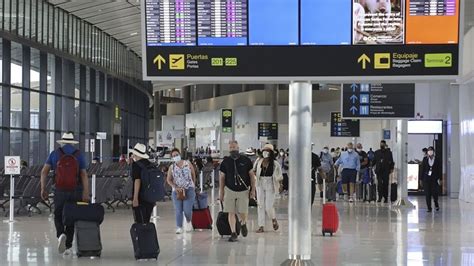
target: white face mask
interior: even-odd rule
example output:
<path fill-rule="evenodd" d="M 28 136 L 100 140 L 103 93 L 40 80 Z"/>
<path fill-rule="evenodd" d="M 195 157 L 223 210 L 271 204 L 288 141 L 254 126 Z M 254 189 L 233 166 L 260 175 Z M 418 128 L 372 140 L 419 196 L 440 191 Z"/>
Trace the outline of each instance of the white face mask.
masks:
<path fill-rule="evenodd" d="M 173 157 L 172 160 L 176 163 L 180 161 L 181 161 L 181 156 L 179 155 L 177 155 Z"/>
<path fill-rule="evenodd" d="M 326 154 L 330 151 L 327 149 L 323 149 L 323 153 Z"/>
<path fill-rule="evenodd" d="M 434 154 L 434 151 L 430 150 L 429 152 L 428 150 L 428 155 L 431 156 L 435 155 Z"/>
<path fill-rule="evenodd" d="M 269 158 L 270 154 L 268 151 L 263 151 L 262 155 L 264 159 L 265 158 Z"/>
<path fill-rule="evenodd" d="M 361 152 L 363 150 L 361 148 L 357 148 L 356 151 Z"/>
<path fill-rule="evenodd" d="M 349 149 L 348 147 L 347 152 L 352 153 L 353 151 L 353 149 Z"/>
<path fill-rule="evenodd" d="M 284 152 L 280 152 L 280 156 L 284 156 Z"/>

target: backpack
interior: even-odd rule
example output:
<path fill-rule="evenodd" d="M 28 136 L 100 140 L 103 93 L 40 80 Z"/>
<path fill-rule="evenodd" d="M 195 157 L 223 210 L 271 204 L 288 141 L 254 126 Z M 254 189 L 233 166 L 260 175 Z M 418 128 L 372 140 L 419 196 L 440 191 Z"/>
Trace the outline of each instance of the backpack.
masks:
<path fill-rule="evenodd" d="M 141 180 L 140 197 L 143 201 L 151 203 L 155 203 L 158 201 L 163 201 L 165 196 L 164 179 L 164 175 L 162 171 L 158 168 L 151 164 L 149 166 L 145 166 L 141 163 L 137 162 L 141 169 L 141 177 L 140 175 Z"/>
<path fill-rule="evenodd" d="M 62 148 L 59 148 L 60 157 L 56 165 L 55 172 L 55 184 L 57 189 L 67 191 L 71 191 L 75 190 L 78 184 L 79 167 L 79 163 L 77 159 L 77 155 L 79 154 L 79 150 L 77 150 L 72 154 L 66 154 Z"/>

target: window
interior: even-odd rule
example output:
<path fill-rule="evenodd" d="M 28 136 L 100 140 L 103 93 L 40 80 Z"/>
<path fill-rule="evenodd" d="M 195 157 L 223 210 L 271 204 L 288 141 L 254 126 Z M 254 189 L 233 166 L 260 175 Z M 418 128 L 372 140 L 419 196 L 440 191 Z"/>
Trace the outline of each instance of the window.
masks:
<path fill-rule="evenodd" d="M 47 129 L 50 130 L 54 130 L 55 128 L 55 96 L 53 95 L 47 95 L 47 115 L 46 113 L 47 119 Z"/>
<path fill-rule="evenodd" d="M 30 148 L 29 155 L 29 166 L 41 164 L 40 163 L 40 157 L 39 142 L 40 136 L 39 131 L 30 131 L 30 141 L 29 150 Z"/>
<path fill-rule="evenodd" d="M 40 88 L 39 82 L 40 82 L 40 51 L 34 48 L 29 48 L 31 49 L 30 70 L 30 88 L 33 90 L 39 90 Z"/>
<path fill-rule="evenodd" d="M 10 155 L 17 156 L 21 155 L 22 143 L 22 131 L 20 130 L 11 130 L 10 135 Z"/>
<path fill-rule="evenodd" d="M 39 129 L 39 121 L 40 103 L 40 97 L 38 92 L 35 92 L 31 91 L 30 94 L 30 128 L 35 129 Z"/>
<path fill-rule="evenodd" d="M 11 99 L 10 118 L 11 118 L 10 122 L 10 126 L 16 128 L 21 128 L 22 126 L 22 90 L 20 89 L 11 88 Z"/>
<path fill-rule="evenodd" d="M 52 54 L 48 54 L 47 71 L 47 91 L 50 92 L 54 93 L 55 91 L 55 56 Z"/>
<path fill-rule="evenodd" d="M 18 43 L 14 42 L 11 42 L 11 84 L 17 86 L 22 87 L 23 82 L 22 81 L 22 45 Z"/>

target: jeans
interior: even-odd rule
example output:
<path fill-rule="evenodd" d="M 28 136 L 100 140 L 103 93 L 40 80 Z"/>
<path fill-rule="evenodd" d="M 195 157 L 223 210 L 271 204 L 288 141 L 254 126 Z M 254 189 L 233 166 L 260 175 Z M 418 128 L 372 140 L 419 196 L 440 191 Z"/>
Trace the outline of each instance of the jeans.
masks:
<path fill-rule="evenodd" d="M 192 218 L 192 213 L 194 202 L 196 198 L 195 188 L 193 187 L 192 187 L 185 190 L 186 199 L 184 201 L 180 200 L 177 199 L 177 195 L 176 191 L 172 191 L 172 197 L 175 209 L 176 215 L 176 224 L 178 228 L 182 228 L 183 226 L 183 212 L 187 222 L 190 222 Z"/>
<path fill-rule="evenodd" d="M 155 206 L 155 204 L 146 202 L 139 202 L 139 206 L 133 208 L 134 219 L 135 223 L 146 224 L 146 223 L 150 223 L 151 215 Z"/>
<path fill-rule="evenodd" d="M 257 188 L 258 210 L 258 225 L 261 227 L 265 226 L 265 211 L 271 219 L 276 219 L 274 204 L 275 194 L 273 182 L 273 177 L 260 177 Z"/>
<path fill-rule="evenodd" d="M 58 239 L 62 234 L 66 234 L 66 248 L 71 249 L 74 236 L 74 226 L 64 226 L 63 221 L 63 208 L 67 202 L 76 202 L 82 200 L 82 188 L 72 192 L 66 191 L 60 191 L 56 190 L 54 194 L 54 220 Z"/>

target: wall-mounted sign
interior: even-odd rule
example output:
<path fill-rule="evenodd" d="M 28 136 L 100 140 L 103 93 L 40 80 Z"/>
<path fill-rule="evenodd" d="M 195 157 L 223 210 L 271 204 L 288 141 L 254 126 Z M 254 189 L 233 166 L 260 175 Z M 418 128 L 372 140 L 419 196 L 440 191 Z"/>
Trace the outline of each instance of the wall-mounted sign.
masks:
<path fill-rule="evenodd" d="M 225 133 L 232 133 L 233 124 L 232 117 L 233 116 L 232 109 L 223 109 L 222 112 L 222 132 Z"/>
<path fill-rule="evenodd" d="M 196 128 L 190 128 L 189 131 L 189 138 L 191 139 L 195 139 L 196 137 Z"/>
<path fill-rule="evenodd" d="M 267 123 L 261 122 L 259 123 L 258 124 L 258 139 L 260 139 L 263 137 L 267 137 L 267 140 L 277 140 L 278 138 L 278 123 Z"/>
<path fill-rule="evenodd" d="M 121 120 L 121 110 L 119 106 L 117 104 L 115 107 L 115 113 L 114 111 L 115 115 L 115 119 L 117 120 Z"/>
<path fill-rule="evenodd" d="M 96 139 L 101 140 L 106 140 L 107 138 L 107 133 L 105 132 L 97 132 L 96 135 Z"/>
<path fill-rule="evenodd" d="M 459 54 L 459 20 L 460 0 L 383 0 L 291 0 L 279 1 L 275 4 L 254 0 L 171 0 L 167 1 L 143 0 L 141 7 L 142 23 L 143 71 L 145 80 L 176 81 L 245 81 L 252 80 L 275 81 L 289 81 L 301 76 L 306 80 L 340 80 L 345 77 L 380 76 L 396 77 L 433 76 L 454 78 L 458 74 Z"/>
<path fill-rule="evenodd" d="M 390 140 L 391 138 L 391 131 L 389 130 L 383 130 L 383 139 L 386 140 Z"/>
<path fill-rule="evenodd" d="M 4 161 L 4 174 L 7 175 L 20 175 L 21 171 L 20 161 L 20 157 L 18 156 L 5 156 Z"/>
<path fill-rule="evenodd" d="M 344 118 L 413 118 L 415 115 L 415 84 L 352 84 L 343 84 L 342 103 L 342 112 Z"/>
<path fill-rule="evenodd" d="M 331 112 L 331 137 L 359 137 L 360 135 L 360 120 L 348 119 L 343 119 L 340 112 Z"/>

